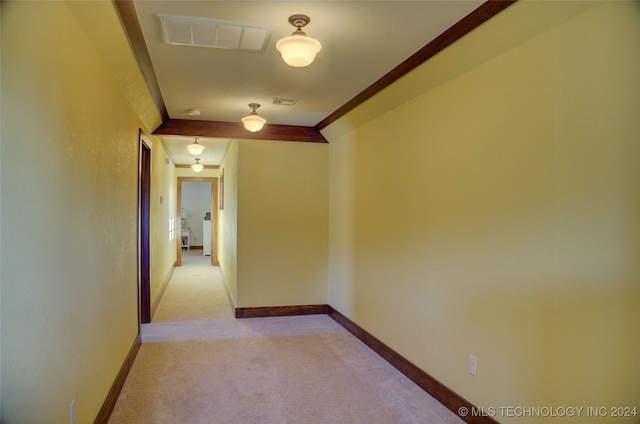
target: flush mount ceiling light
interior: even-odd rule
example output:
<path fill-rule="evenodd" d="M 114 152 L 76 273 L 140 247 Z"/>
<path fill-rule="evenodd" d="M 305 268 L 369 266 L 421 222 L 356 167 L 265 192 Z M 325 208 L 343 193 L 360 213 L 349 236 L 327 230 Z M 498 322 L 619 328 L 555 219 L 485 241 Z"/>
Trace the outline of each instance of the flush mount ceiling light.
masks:
<path fill-rule="evenodd" d="M 201 172 L 202 171 L 204 167 L 203 165 L 199 163 L 200 158 L 195 158 L 195 163 L 191 165 L 192 170 L 197 173 Z"/>
<path fill-rule="evenodd" d="M 240 119 L 244 126 L 248 131 L 255 132 L 260 131 L 263 127 L 267 120 L 257 114 L 256 109 L 260 107 L 260 104 L 254 103 L 250 103 L 248 107 L 252 108 L 252 112 L 248 115 Z"/>
<path fill-rule="evenodd" d="M 198 138 L 196 137 L 194 143 L 186 147 L 188 148 L 189 153 L 195 156 L 196 156 L 200 155 L 203 151 L 205 147 L 198 143 Z"/>
<path fill-rule="evenodd" d="M 276 47 L 280 52 L 283 59 L 288 65 L 295 67 L 303 67 L 307 66 L 313 62 L 317 54 L 321 49 L 321 44 L 316 40 L 308 36 L 300 29 L 310 23 L 310 19 L 307 15 L 297 14 L 289 17 L 289 22 L 298 29 L 293 32 L 291 36 L 285 37 L 281 39 L 277 42 Z"/>

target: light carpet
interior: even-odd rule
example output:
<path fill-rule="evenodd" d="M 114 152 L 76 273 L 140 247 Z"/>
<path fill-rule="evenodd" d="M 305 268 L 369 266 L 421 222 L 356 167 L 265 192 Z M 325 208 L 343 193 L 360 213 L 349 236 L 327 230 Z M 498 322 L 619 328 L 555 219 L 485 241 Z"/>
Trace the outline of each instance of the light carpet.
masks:
<path fill-rule="evenodd" d="M 183 267 L 176 268 L 152 322 L 142 326 L 142 345 L 111 416 L 109 424 L 238 423 L 386 423 L 463 423 L 460 419 L 326 315 L 240 319 L 233 318 L 219 268 L 208 265 L 209 258 L 198 256 L 196 251 L 183 254 Z"/>

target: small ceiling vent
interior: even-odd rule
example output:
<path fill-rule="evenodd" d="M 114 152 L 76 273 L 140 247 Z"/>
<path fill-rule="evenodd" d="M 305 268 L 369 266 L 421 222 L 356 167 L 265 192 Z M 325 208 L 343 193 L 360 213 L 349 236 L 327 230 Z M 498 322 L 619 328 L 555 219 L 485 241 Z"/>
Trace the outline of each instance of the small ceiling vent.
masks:
<path fill-rule="evenodd" d="M 159 15 L 164 43 L 168 44 L 197 46 L 213 48 L 258 51 L 264 51 L 274 29 L 269 27 L 237 22 L 225 21 L 201 18 L 166 15 Z"/>
<path fill-rule="evenodd" d="M 285 98 L 273 98 L 272 103 L 273 104 L 275 105 L 290 106 L 294 105 L 297 101 L 297 99 Z"/>

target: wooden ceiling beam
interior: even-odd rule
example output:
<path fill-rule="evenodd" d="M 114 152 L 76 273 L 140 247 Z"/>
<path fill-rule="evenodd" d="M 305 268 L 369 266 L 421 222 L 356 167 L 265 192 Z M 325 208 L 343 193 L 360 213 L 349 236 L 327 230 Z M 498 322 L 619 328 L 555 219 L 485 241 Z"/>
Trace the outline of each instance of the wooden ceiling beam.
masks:
<path fill-rule="evenodd" d="M 153 132 L 154 135 L 165 135 L 214 138 L 246 139 L 280 141 L 323 143 L 329 143 L 318 130 L 312 127 L 280 125 L 274 125 L 266 124 L 261 131 L 254 133 L 246 130 L 241 123 L 237 122 L 207 121 L 201 120 L 168 119 Z"/>
<path fill-rule="evenodd" d="M 361 92 L 315 126 L 316 130 L 322 130 L 355 108 L 440 52 L 485 22 L 516 2 L 518 0 L 488 0 L 469 14 L 422 48 L 370 86 Z"/>
<path fill-rule="evenodd" d="M 122 22 L 146 82 L 151 96 L 163 120 L 167 120 L 169 117 L 168 113 L 153 66 L 144 38 L 133 0 L 114 0 L 114 4 L 118 11 Z"/>

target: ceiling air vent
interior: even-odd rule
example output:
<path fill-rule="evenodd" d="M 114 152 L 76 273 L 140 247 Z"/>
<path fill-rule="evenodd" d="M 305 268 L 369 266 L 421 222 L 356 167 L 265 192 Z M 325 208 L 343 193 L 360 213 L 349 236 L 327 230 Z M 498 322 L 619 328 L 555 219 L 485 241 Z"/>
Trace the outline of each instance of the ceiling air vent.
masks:
<path fill-rule="evenodd" d="M 166 15 L 159 15 L 164 42 L 168 44 L 197 46 L 214 48 L 256 51 L 264 51 L 274 29 L 269 27 L 237 22 L 225 21 L 201 18 Z"/>
<path fill-rule="evenodd" d="M 273 98 L 272 103 L 273 104 L 275 105 L 290 106 L 294 105 L 297 101 L 297 99 L 285 98 Z"/>

